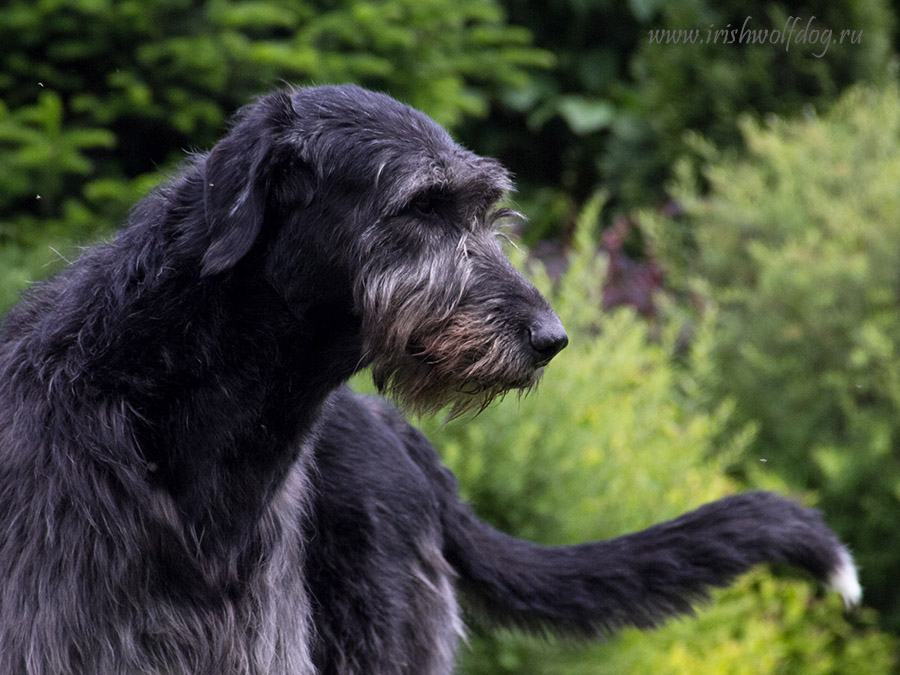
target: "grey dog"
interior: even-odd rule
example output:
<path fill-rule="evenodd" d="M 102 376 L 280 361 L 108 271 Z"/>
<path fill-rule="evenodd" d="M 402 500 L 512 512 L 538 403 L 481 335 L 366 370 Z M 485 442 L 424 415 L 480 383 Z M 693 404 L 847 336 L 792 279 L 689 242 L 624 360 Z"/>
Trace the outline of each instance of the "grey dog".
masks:
<path fill-rule="evenodd" d="M 755 492 L 722 499 L 668 523 L 609 541 L 549 549 L 502 534 L 479 520 L 457 496 L 456 482 L 427 441 L 382 399 L 360 397 L 343 386 L 350 375 L 371 365 L 378 386 L 409 410 L 478 410 L 504 392 L 532 387 L 568 337 L 546 300 L 505 260 L 496 236 L 497 203 L 512 184 L 501 165 L 462 149 L 430 118 L 382 94 L 341 86 L 277 91 L 244 108 L 223 140 L 138 204 L 125 228 L 109 243 L 88 249 L 63 272 L 28 291 L 0 328 L 0 669 L 2 675 L 445 675 L 452 671 L 462 607 L 492 623 L 585 637 L 601 636 L 627 624 L 650 628 L 759 562 L 775 561 L 803 568 L 856 602 L 860 593 L 851 557 L 817 514 L 772 494 Z"/>

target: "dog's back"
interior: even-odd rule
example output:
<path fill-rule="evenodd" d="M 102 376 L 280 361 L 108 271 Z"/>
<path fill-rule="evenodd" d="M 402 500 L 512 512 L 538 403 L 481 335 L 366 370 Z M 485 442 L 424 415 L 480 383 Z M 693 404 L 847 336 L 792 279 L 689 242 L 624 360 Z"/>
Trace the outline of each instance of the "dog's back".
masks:
<path fill-rule="evenodd" d="M 456 482 L 428 441 L 385 402 L 341 390 L 332 398 L 317 447 L 315 526 L 310 535 L 311 585 L 318 634 L 317 657 L 323 673 L 447 673 L 450 665 L 441 659 L 451 652 L 460 626 L 451 584 L 469 611 L 494 625 L 585 638 L 604 636 L 625 625 L 652 628 L 674 614 L 689 612 L 692 604 L 707 597 L 709 588 L 724 586 L 755 564 L 771 561 L 805 569 L 855 603 L 859 592 L 850 558 L 817 513 L 767 492 L 753 492 L 722 499 L 667 523 L 612 540 L 551 549 L 505 535 L 479 520 L 458 496 Z M 367 669 L 364 664 L 377 664 L 388 653 L 394 665 Z M 416 653 L 408 670 L 396 664 Z"/>

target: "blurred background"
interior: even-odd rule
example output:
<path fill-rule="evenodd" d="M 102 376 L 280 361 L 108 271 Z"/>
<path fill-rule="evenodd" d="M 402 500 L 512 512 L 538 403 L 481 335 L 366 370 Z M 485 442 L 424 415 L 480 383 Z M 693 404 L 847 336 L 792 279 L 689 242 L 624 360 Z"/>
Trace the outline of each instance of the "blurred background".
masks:
<path fill-rule="evenodd" d="M 784 570 L 759 569 L 688 618 L 649 634 L 629 631 L 599 646 L 489 632 L 472 618 L 462 674 L 799 673 L 900 673 L 900 90 L 897 79 L 897 1 L 873 0 L 743 3 L 732 0 L 553 0 L 5 0 L 0 7 L 0 312 L 31 283 L 54 272 L 82 245 L 110 236 L 136 200 L 173 171 L 187 152 L 207 150 L 226 128 L 226 118 L 254 96 L 283 84 L 354 82 L 389 93 L 429 113 L 472 150 L 500 158 L 518 177 L 514 204 L 529 217 L 511 254 L 553 300 L 570 334 L 571 346 L 552 362 L 537 393 L 496 405 L 475 419 L 422 421 L 480 515 L 507 531 L 550 545 L 621 535 L 737 490 L 775 488 L 820 509 L 855 552 L 866 593 L 864 610 L 845 616 L 839 599 Z"/>

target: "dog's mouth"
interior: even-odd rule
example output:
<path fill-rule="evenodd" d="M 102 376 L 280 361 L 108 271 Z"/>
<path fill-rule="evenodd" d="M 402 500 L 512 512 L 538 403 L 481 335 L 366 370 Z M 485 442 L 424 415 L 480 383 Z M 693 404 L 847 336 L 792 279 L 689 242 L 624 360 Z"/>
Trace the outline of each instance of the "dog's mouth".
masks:
<path fill-rule="evenodd" d="M 473 379 L 461 379 L 455 390 L 459 394 L 467 396 L 477 396 L 482 395 L 486 392 L 500 388 L 505 392 L 516 390 L 527 390 L 531 388 L 538 382 L 544 371 L 543 367 L 532 370 L 524 376 L 520 376 L 515 379 L 500 381 L 486 382 Z"/>
<path fill-rule="evenodd" d="M 462 340 L 438 336 L 415 336 L 408 341 L 402 354 L 392 357 L 383 355 L 373 360 L 373 374 L 376 385 L 382 393 L 389 396 L 411 412 L 433 414 L 449 406 L 451 418 L 469 411 L 479 412 L 511 391 L 528 392 L 537 384 L 543 372 L 543 366 L 535 366 L 531 358 L 512 351 L 503 339 L 492 340 Z"/>

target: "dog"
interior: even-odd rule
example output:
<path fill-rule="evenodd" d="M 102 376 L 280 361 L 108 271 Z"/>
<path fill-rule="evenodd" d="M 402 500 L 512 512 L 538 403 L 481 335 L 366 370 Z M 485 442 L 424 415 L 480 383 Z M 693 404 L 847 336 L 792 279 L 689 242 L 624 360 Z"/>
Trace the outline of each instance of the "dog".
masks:
<path fill-rule="evenodd" d="M 635 534 L 578 546 L 547 548 L 508 536 L 481 522 L 457 495 L 457 484 L 430 444 L 385 399 L 355 395 L 344 386 L 349 376 L 369 366 L 380 389 L 407 411 L 477 411 L 506 392 L 531 388 L 568 337 L 548 302 L 506 261 L 497 238 L 497 222 L 510 214 L 495 206 L 513 186 L 501 164 L 466 151 L 429 117 L 384 95 L 348 85 L 278 90 L 242 109 L 225 138 L 136 205 L 127 224 L 110 242 L 87 249 L 67 269 L 29 290 L 3 321 L 0 336 L 0 671 L 6 675 L 445 675 L 452 672 L 463 607 L 498 625 L 590 638 L 608 634 L 623 626 L 653 627 L 758 563 L 777 562 L 801 568 L 840 591 L 849 605 L 859 601 L 860 589 L 850 554 L 817 514 L 769 492 L 734 495 Z"/>

